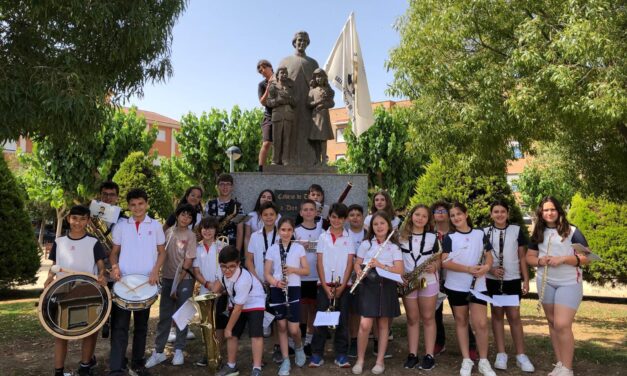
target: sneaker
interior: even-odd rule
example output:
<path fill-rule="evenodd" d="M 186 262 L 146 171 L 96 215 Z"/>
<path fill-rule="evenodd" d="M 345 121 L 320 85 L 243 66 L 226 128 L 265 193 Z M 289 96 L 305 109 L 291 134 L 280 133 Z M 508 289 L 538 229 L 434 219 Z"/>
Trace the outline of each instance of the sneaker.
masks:
<path fill-rule="evenodd" d="M 194 340 L 196 337 L 194 333 L 192 332 L 194 331 L 188 330 L 186 337 L 187 340 Z M 176 331 L 175 332 L 176 334 Z"/>
<path fill-rule="evenodd" d="M 362 374 L 363 370 L 363 364 L 356 363 L 352 368 L 352 373 L 356 375 L 358 375 Z"/>
<path fill-rule="evenodd" d="M 446 349 L 445 345 L 435 344 L 434 351 L 434 356 L 437 356 L 445 352 L 446 350 Z"/>
<path fill-rule="evenodd" d="M 349 348 L 347 356 L 350 358 L 356 358 L 357 356 L 357 340 L 355 339 L 351 339 Z"/>
<path fill-rule="evenodd" d="M 319 354 L 313 354 L 310 359 L 310 362 L 308 366 L 310 368 L 317 368 L 323 365 L 324 363 L 324 361 Z"/>
<path fill-rule="evenodd" d="M 154 349 L 152 353 L 152 354 L 146 362 L 145 364 L 145 368 L 151 368 L 161 363 L 167 359 L 166 355 L 162 352 L 163 353 L 157 353 Z"/>
<path fill-rule="evenodd" d="M 185 364 L 184 363 L 184 355 L 182 351 L 183 350 L 178 349 L 176 350 L 172 360 L 172 365 L 176 366 Z"/>
<path fill-rule="evenodd" d="M 403 368 L 407 369 L 411 369 L 415 368 L 418 363 L 418 359 L 415 354 L 411 353 L 407 356 L 407 359 L 403 366 Z"/>
<path fill-rule="evenodd" d="M 343 368 L 350 368 L 351 366 L 346 355 L 341 355 L 337 356 L 334 362 L 338 367 Z"/>
<path fill-rule="evenodd" d="M 90 376 L 92 375 L 91 368 L 83 366 L 79 366 L 77 374 L 80 376 Z"/>
<path fill-rule="evenodd" d="M 433 369 L 435 366 L 435 361 L 433 356 L 429 354 L 428 354 L 423 357 L 423 358 L 419 368 L 423 370 L 429 371 Z"/>
<path fill-rule="evenodd" d="M 563 366 L 562 362 L 560 361 L 559 361 L 555 364 L 554 365 L 554 369 L 547 375 L 550 376 L 557 376 L 558 372 Z"/>
<path fill-rule="evenodd" d="M 472 372 L 472 368 L 474 367 L 474 363 L 471 359 L 467 358 L 464 358 L 460 370 L 460 376 L 471 376 Z"/>
<path fill-rule="evenodd" d="M 508 355 L 505 353 L 497 353 L 496 358 L 494 364 L 494 368 L 497 369 L 502 370 L 506 370 L 507 368 Z"/>
<path fill-rule="evenodd" d="M 306 344 L 304 347 L 304 351 L 306 356 L 311 357 L 312 355 L 311 344 Z"/>
<path fill-rule="evenodd" d="M 524 372 L 534 372 L 535 368 L 528 358 L 525 354 L 520 354 L 516 356 L 516 365 Z"/>
<path fill-rule="evenodd" d="M 475 362 L 479 360 L 479 355 L 476 349 L 474 348 L 470 348 L 469 350 L 469 354 L 471 361 L 472 359 L 474 363 Z"/>
<path fill-rule="evenodd" d="M 573 370 L 571 370 L 563 366 L 556 372 L 555 376 L 573 376 L 574 374 Z"/>
<path fill-rule="evenodd" d="M 235 376 L 239 375 L 239 370 L 237 366 L 233 367 L 231 367 L 227 364 L 223 364 L 225 365 L 214 375 L 217 376 Z"/>
<path fill-rule="evenodd" d="M 282 362 L 280 367 L 278 373 L 279 376 L 289 376 L 290 374 L 291 365 L 290 362 L 289 358 L 285 358 Z"/>
<path fill-rule="evenodd" d="M 273 362 L 277 364 L 281 364 L 283 361 L 282 353 L 281 352 L 280 345 L 276 344 L 274 346 L 272 358 Z"/>
<path fill-rule="evenodd" d="M 380 364 L 375 364 L 375 365 L 371 370 L 372 373 L 377 375 L 382 374 L 385 370 L 385 366 Z"/>
<path fill-rule="evenodd" d="M 195 362 L 194 365 L 201 367 L 206 367 L 208 365 L 208 361 L 206 357 L 202 358 L 202 359 Z"/>
<path fill-rule="evenodd" d="M 295 365 L 298 367 L 302 367 L 305 365 L 307 356 L 306 355 L 302 346 L 301 348 L 295 349 Z"/>
<path fill-rule="evenodd" d="M 496 374 L 491 367 L 490 362 L 486 359 L 481 359 L 478 365 L 478 369 L 481 374 L 485 376 L 496 376 Z"/>
<path fill-rule="evenodd" d="M 174 327 L 172 327 L 169 333 L 167 342 L 170 343 L 174 343 L 176 339 L 176 328 Z"/>
<path fill-rule="evenodd" d="M 378 340 L 374 340 L 373 345 L 373 355 L 376 356 L 378 355 Z M 384 359 L 387 359 L 392 358 L 392 354 L 390 354 L 388 350 L 387 348 L 384 357 Z M 389 346 L 389 343 L 388 344 Z"/>
<path fill-rule="evenodd" d="M 262 374 L 262 369 L 258 368 L 253 368 L 251 372 L 251 376 L 261 376 Z"/>

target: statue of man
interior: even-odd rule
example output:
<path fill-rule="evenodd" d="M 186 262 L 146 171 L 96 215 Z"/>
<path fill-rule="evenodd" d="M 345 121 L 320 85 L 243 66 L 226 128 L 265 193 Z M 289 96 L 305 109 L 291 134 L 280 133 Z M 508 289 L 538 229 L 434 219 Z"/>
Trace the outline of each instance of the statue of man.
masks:
<path fill-rule="evenodd" d="M 288 76 L 288 71 L 286 67 L 281 65 L 277 70 L 275 79 L 269 82 L 266 104 L 272 111 L 271 122 L 272 120 L 272 136 L 274 148 L 273 152 L 272 163 L 278 165 L 290 165 L 290 145 L 292 129 L 294 128 L 294 83 Z"/>
<path fill-rule="evenodd" d="M 295 49 L 295 54 L 287 57 L 282 60 L 279 65 L 287 68 L 290 79 L 294 82 L 295 114 L 295 124 L 290 139 L 290 153 L 289 162 L 291 165 L 308 166 L 313 166 L 316 162 L 316 154 L 313 146 L 309 139 L 311 128 L 314 126 L 312 116 L 312 108 L 308 106 L 309 84 L 313 77 L 313 71 L 319 67 L 316 60 L 306 55 L 305 51 L 310 42 L 308 33 L 304 31 L 299 31 L 295 33 L 292 43 Z"/>

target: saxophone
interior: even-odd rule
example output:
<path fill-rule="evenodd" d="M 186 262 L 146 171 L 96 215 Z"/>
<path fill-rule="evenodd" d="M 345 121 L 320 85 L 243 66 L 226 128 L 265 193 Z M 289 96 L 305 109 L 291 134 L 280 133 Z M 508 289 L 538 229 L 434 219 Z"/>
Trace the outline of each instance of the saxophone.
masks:
<path fill-rule="evenodd" d="M 191 301 L 199 314 L 199 322 L 195 322 L 200 326 L 204 345 L 205 345 L 205 354 L 207 358 L 207 365 L 212 372 L 215 372 L 218 368 L 221 362 L 220 343 L 216 336 L 216 305 L 219 295 L 214 293 L 208 293 L 206 294 L 190 298 Z"/>
<path fill-rule="evenodd" d="M 438 260 L 442 254 L 441 250 L 431 255 L 425 262 L 424 262 L 416 267 L 413 271 L 405 273 L 402 278 L 408 283 L 405 285 L 398 285 L 397 290 L 399 296 L 406 296 L 412 292 L 417 289 L 423 289 L 427 287 L 427 283 L 426 278 L 422 277 L 421 276 L 429 266 Z"/>

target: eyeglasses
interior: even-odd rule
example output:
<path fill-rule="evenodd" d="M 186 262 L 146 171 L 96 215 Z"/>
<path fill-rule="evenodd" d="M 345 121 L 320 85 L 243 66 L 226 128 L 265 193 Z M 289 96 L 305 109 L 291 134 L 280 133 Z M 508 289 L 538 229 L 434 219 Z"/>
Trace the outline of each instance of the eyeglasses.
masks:
<path fill-rule="evenodd" d="M 448 210 L 444 209 L 437 209 L 432 212 L 435 214 L 444 214 L 448 213 Z"/>
<path fill-rule="evenodd" d="M 101 197 L 117 197 L 118 195 L 118 194 L 114 192 L 110 193 L 105 192 L 101 193 Z"/>
<path fill-rule="evenodd" d="M 235 271 L 237 269 L 238 265 L 228 265 L 220 264 L 220 269 L 224 271 L 224 270 Z"/>
<path fill-rule="evenodd" d="M 228 182 L 220 182 L 218 185 L 218 186 L 223 187 L 233 186 L 232 185 L 232 183 Z"/>

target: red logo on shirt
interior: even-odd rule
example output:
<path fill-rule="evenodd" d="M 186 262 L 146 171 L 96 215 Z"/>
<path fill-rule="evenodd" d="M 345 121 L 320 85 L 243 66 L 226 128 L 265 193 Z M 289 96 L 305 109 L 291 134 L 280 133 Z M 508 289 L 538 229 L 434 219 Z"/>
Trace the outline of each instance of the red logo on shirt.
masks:
<path fill-rule="evenodd" d="M 70 249 L 72 251 L 76 250 L 75 249 L 75 246 L 71 246 Z"/>
<path fill-rule="evenodd" d="M 152 235 L 152 231 L 148 231 L 148 235 L 151 236 Z"/>

